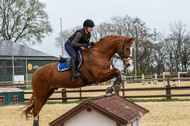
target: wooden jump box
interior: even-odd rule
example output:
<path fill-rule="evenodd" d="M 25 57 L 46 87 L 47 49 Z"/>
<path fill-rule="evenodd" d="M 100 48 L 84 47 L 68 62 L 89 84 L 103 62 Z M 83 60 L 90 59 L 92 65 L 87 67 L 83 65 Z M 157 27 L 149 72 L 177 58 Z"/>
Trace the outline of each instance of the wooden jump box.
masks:
<path fill-rule="evenodd" d="M 50 121 L 50 126 L 140 126 L 141 124 L 140 118 L 145 114 L 149 112 L 149 111 L 142 107 L 136 104 L 131 102 L 116 94 L 112 94 L 110 95 L 105 95 L 88 99 L 70 110 L 51 122 Z"/>
<path fill-rule="evenodd" d="M 8 105 L 17 104 L 24 103 L 24 91 L 18 88 L 0 88 L 0 106 L 3 105 Z"/>

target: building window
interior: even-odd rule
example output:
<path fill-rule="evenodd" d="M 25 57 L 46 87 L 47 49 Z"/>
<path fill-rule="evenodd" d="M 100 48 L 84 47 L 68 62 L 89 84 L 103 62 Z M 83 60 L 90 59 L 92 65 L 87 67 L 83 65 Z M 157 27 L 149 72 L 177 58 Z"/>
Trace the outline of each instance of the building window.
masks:
<path fill-rule="evenodd" d="M 23 70 L 22 61 L 16 61 L 15 64 L 15 73 L 18 74 L 22 74 L 23 72 Z"/>
<path fill-rule="evenodd" d="M 4 96 L 0 96 L 0 103 L 4 103 Z"/>
<path fill-rule="evenodd" d="M 0 62 L 0 73 L 1 75 L 3 70 L 2 61 L 0 61 Z"/>
<path fill-rule="evenodd" d="M 18 96 L 14 96 L 13 98 L 14 102 L 18 102 Z"/>
<path fill-rule="evenodd" d="M 22 74 L 23 72 L 23 70 L 22 61 L 14 61 L 14 70 L 16 74 Z M 12 74 L 12 61 L 7 61 L 7 72 L 8 74 Z"/>
<path fill-rule="evenodd" d="M 8 74 L 12 74 L 12 61 L 7 61 L 6 64 L 7 72 Z"/>

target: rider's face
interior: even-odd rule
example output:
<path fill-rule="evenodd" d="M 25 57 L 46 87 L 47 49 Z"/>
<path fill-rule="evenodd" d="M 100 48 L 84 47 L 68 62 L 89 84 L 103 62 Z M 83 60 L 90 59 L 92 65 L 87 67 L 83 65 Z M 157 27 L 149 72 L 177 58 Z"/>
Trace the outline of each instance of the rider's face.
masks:
<path fill-rule="evenodd" d="M 93 28 L 94 27 L 87 27 L 87 31 L 90 32 L 92 32 Z"/>

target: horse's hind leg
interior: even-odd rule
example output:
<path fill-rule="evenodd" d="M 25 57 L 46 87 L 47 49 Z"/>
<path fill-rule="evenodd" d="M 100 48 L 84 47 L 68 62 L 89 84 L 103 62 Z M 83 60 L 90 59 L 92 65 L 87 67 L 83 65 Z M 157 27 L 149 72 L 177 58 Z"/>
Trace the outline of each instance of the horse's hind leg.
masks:
<path fill-rule="evenodd" d="M 35 104 L 33 112 L 34 119 L 33 126 L 39 126 L 39 113 L 42 107 L 44 106 L 48 99 L 53 93 L 55 89 L 52 89 L 48 91 L 46 95 L 45 93 L 43 96 L 44 99 L 39 100 L 40 98 L 39 97 L 35 99 Z"/>
<path fill-rule="evenodd" d="M 43 102 L 36 99 L 35 98 L 35 103 L 34 107 L 33 112 L 34 119 L 33 126 L 39 126 L 39 115 L 38 115 L 43 105 Z"/>

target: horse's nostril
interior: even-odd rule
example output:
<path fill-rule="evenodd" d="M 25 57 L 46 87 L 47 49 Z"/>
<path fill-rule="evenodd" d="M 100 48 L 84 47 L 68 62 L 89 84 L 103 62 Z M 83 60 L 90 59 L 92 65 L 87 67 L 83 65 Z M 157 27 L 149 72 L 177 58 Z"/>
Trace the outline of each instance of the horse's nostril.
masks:
<path fill-rule="evenodd" d="M 129 65 L 131 64 L 126 64 L 127 67 L 131 66 Z"/>

